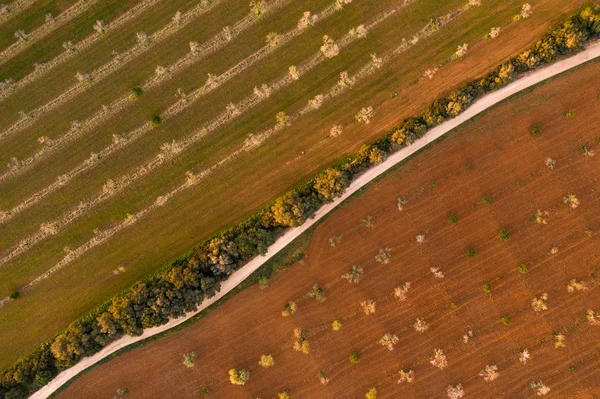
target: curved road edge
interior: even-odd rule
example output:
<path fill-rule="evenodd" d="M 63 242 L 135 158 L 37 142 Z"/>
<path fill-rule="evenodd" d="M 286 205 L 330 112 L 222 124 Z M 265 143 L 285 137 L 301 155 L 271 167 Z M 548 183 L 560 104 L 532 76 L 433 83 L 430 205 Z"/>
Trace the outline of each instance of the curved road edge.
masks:
<path fill-rule="evenodd" d="M 81 359 L 76 365 L 60 373 L 49 383 L 33 394 L 30 398 L 35 399 L 43 399 L 47 398 L 75 376 L 117 351 L 150 337 L 170 329 L 186 321 L 210 306 L 227 294 L 271 258 L 348 198 L 378 177 L 402 161 L 467 121 L 513 95 L 555 76 L 577 67 L 600 56 L 600 40 L 591 44 L 584 50 L 570 57 L 534 71 L 498 90 L 487 94 L 476 101 L 460 115 L 437 126 L 429 131 L 421 138 L 417 140 L 411 145 L 403 148 L 391 155 L 382 163 L 373 167 L 355 179 L 346 190 L 342 196 L 323 206 L 316 212 L 313 218 L 308 220 L 301 226 L 289 229 L 269 247 L 265 255 L 256 257 L 231 275 L 229 279 L 223 282 L 218 294 L 199 305 L 197 310 L 189 313 L 182 317 L 171 320 L 162 326 L 145 329 L 142 335 L 134 337 L 125 336 L 111 343 L 92 356 Z"/>

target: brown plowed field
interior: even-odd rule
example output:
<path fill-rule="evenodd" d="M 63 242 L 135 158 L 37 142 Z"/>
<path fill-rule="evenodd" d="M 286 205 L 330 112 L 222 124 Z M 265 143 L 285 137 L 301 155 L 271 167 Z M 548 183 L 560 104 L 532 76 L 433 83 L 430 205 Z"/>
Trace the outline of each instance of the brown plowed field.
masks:
<path fill-rule="evenodd" d="M 265 291 L 255 287 L 243 291 L 190 327 L 118 357 L 80 377 L 59 398 L 111 398 L 118 388 L 128 387 L 126 398 L 199 398 L 203 388 L 210 388 L 209 398 L 271 398 L 288 388 L 291 398 L 362 398 L 369 387 L 377 387 L 378 398 L 445 398 L 447 385 L 463 384 L 467 398 L 536 398 L 530 383 L 540 380 L 552 389 L 544 398 L 600 398 L 600 327 L 585 323 L 583 315 L 587 309 L 600 310 L 600 205 L 599 154 L 592 158 L 579 151 L 582 144 L 598 153 L 600 132 L 600 63 L 594 63 L 528 92 L 494 109 L 406 163 L 334 214 L 316 230 L 305 260 L 274 277 Z M 312 347 L 309 356 L 292 350 L 294 327 L 302 327 Z M 249 368 L 252 377 L 244 387 L 229 384 L 226 372 L 231 368 Z M 436 348 L 444 349 L 449 365 L 442 371 L 428 363 Z M 325 289 L 327 299 L 322 305 L 304 295 L 315 282 Z M 366 271 L 357 285 L 340 278 L 353 265 L 359 265 Z M 487 365 L 498 365 L 499 379 L 487 383 L 477 374 Z M 409 280 L 413 284 L 405 303 L 393 297 L 394 288 Z M 548 293 L 548 310 L 537 314 L 531 307 L 532 298 Z M 399 341 L 394 351 L 389 351 L 377 342 L 386 333 L 397 334 Z M 416 378 L 412 384 L 398 384 L 398 371 L 404 367 L 414 369 Z M 571 278 L 587 282 L 588 290 L 569 294 L 566 287 Z M 288 319 L 279 315 L 287 300 L 295 300 L 299 311 Z M 376 300 L 376 313 L 368 316 L 359 311 L 359 303 L 367 299 Z M 273 354 L 276 365 L 266 370 L 256 364 L 262 353 Z M 380 248 L 392 248 L 390 264 L 379 264 L 374 259 Z M 550 211 L 547 225 L 540 225 L 530 219 L 537 209 Z M 195 367 L 185 368 L 181 356 L 192 350 L 199 354 Z M 582 203 L 574 210 L 562 203 L 562 197 L 573 192 Z M 421 316 L 431 325 L 428 331 L 418 334 L 411 326 Z M 554 332 L 566 336 L 566 348 L 554 348 Z M 518 359 L 520 349 L 529 349 L 532 359 L 524 366 Z M 347 358 L 352 350 L 361 352 L 361 362 L 352 365 Z M 330 326 L 333 319 L 342 319 L 342 330 L 333 333 Z M 542 134 L 534 137 L 528 133 L 533 124 L 542 125 Z M 511 232 L 509 241 L 501 241 L 497 233 L 504 228 Z M 396 198 L 407 198 L 404 212 L 397 211 Z M 446 276 L 436 280 L 429 270 L 437 266 Z M 342 242 L 332 249 L 328 238 L 340 234 Z M 547 156 L 558 161 L 553 171 L 545 166 Z M 320 370 L 331 380 L 327 386 L 319 384 Z M 528 274 L 520 274 L 516 267 L 524 262 L 529 268 Z M 457 214 L 458 224 L 447 223 L 449 213 Z M 362 219 L 373 217 L 373 228 L 364 227 Z M 474 335 L 466 344 L 461 337 L 470 330 Z M 426 235 L 423 245 L 414 240 L 418 233 Z M 481 289 L 486 282 L 493 285 L 489 295 Z M 511 323 L 505 327 L 499 319 L 510 315 Z M 476 248 L 475 257 L 466 257 L 467 248 Z M 564 113 L 573 108 L 576 117 L 566 119 Z M 489 205 L 480 201 L 485 194 L 493 198 Z M 552 246 L 560 248 L 558 254 L 549 254 Z"/>

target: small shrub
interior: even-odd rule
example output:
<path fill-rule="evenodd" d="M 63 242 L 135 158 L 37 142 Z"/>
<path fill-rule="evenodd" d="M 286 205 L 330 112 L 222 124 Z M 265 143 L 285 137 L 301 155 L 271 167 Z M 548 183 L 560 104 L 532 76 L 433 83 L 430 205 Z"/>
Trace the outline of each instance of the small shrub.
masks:
<path fill-rule="evenodd" d="M 534 125 L 530 130 L 530 134 L 534 136 L 538 136 L 540 135 L 542 131 L 542 127 L 539 125 Z"/>
<path fill-rule="evenodd" d="M 283 317 L 287 317 L 294 314 L 297 310 L 297 306 L 295 302 L 291 301 L 289 302 L 287 302 L 285 306 L 283 312 L 282 310 L 282 315 Z"/>
<path fill-rule="evenodd" d="M 525 264 L 523 263 L 518 266 L 518 271 L 522 274 L 527 274 L 527 273 L 529 270 L 528 266 Z"/>
<path fill-rule="evenodd" d="M 467 249 L 466 254 L 467 257 L 471 258 L 475 256 L 477 252 L 476 253 L 476 249 L 471 247 Z"/>
<path fill-rule="evenodd" d="M 249 370 L 242 369 L 238 371 L 238 370 L 234 369 L 230 369 L 228 373 L 230 382 L 235 385 L 245 385 L 245 383 L 249 380 L 250 374 Z"/>
<path fill-rule="evenodd" d="M 452 224 L 456 224 L 458 221 L 458 217 L 453 213 L 451 213 L 448 217 L 447 219 L 448 223 Z"/>
<path fill-rule="evenodd" d="M 342 326 L 342 322 L 339 320 L 337 319 L 332 322 L 332 330 L 334 331 L 338 331 L 340 330 Z"/>
<path fill-rule="evenodd" d="M 368 399 L 376 399 L 377 397 L 377 392 L 376 388 L 372 387 L 365 395 L 365 398 Z"/>
<path fill-rule="evenodd" d="M 575 115 L 575 110 L 571 109 L 569 110 L 565 113 L 565 117 L 568 118 L 573 118 Z"/>
<path fill-rule="evenodd" d="M 360 280 L 364 272 L 363 268 L 355 266 L 352 266 L 349 272 L 345 274 L 341 277 L 345 279 L 350 283 L 358 283 Z"/>
<path fill-rule="evenodd" d="M 371 216 L 367 216 L 362 222 L 365 227 L 373 227 L 374 223 L 373 222 L 373 218 Z"/>
<path fill-rule="evenodd" d="M 162 123 L 162 119 L 160 115 L 156 114 L 153 114 L 151 117 L 150 122 L 153 127 L 155 127 L 161 124 Z"/>
<path fill-rule="evenodd" d="M 399 371 L 399 377 L 398 384 L 403 383 L 410 383 L 414 382 L 415 376 L 415 372 L 411 369 L 403 369 Z"/>
<path fill-rule="evenodd" d="M 201 391 L 201 395 L 204 396 L 208 396 L 210 392 L 209 388 L 203 388 Z"/>
<path fill-rule="evenodd" d="M 506 326 L 508 326 L 511 322 L 511 318 L 508 316 L 503 316 L 501 319 L 502 324 Z"/>
<path fill-rule="evenodd" d="M 360 353 L 356 351 L 354 351 L 350 354 L 349 359 L 349 361 L 352 363 L 358 363 L 360 360 Z"/>
<path fill-rule="evenodd" d="M 133 95 L 135 98 L 139 98 L 143 93 L 143 89 L 140 87 L 134 87 L 132 90 Z"/>
<path fill-rule="evenodd" d="M 491 293 L 492 289 L 492 284 L 490 283 L 485 283 L 483 286 L 483 292 L 487 293 Z"/>
<path fill-rule="evenodd" d="M 263 354 L 260 359 L 258 363 L 261 367 L 266 368 L 268 368 L 274 366 L 275 364 L 273 356 L 269 354 Z"/>
<path fill-rule="evenodd" d="M 306 295 L 310 298 L 314 299 L 321 303 L 325 302 L 326 298 L 325 294 L 323 289 L 318 286 L 318 284 L 314 284 L 313 286 Z"/>
<path fill-rule="evenodd" d="M 486 205 L 491 203 L 492 201 L 492 197 L 488 195 L 484 195 L 481 200 L 482 204 L 484 204 Z"/>
<path fill-rule="evenodd" d="M 183 363 L 186 367 L 190 367 L 188 368 L 194 367 L 194 363 L 197 357 L 198 356 L 196 352 L 191 352 L 184 354 L 184 358 Z"/>
<path fill-rule="evenodd" d="M 259 286 L 260 289 L 263 290 L 267 288 L 268 286 L 269 279 L 264 277 L 262 278 L 260 278 L 258 282 Z"/>
<path fill-rule="evenodd" d="M 20 297 L 20 291 L 18 290 L 16 290 L 12 292 L 9 296 L 10 298 L 14 300 Z"/>
<path fill-rule="evenodd" d="M 501 241 L 506 241 L 510 239 L 510 235 L 509 231 L 505 229 L 501 229 L 498 234 L 498 235 Z"/>

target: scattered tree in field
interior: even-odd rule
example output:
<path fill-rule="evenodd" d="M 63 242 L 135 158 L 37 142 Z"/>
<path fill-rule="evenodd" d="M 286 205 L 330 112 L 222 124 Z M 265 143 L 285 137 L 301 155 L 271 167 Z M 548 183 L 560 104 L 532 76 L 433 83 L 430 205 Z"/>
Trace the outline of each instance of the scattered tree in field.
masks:
<path fill-rule="evenodd" d="M 104 22 L 100 20 L 98 20 L 94 23 L 93 27 L 94 31 L 99 34 L 101 34 L 105 33 L 106 29 Z"/>
<path fill-rule="evenodd" d="M 510 239 L 510 234 L 508 230 L 506 229 L 501 229 L 498 234 L 499 238 L 503 241 L 506 241 Z"/>
<path fill-rule="evenodd" d="M 334 125 L 330 130 L 330 134 L 329 132 L 330 137 L 335 137 L 339 136 L 342 132 L 343 131 L 343 127 L 340 125 Z"/>
<path fill-rule="evenodd" d="M 447 359 L 444 353 L 441 349 L 435 349 L 434 351 L 434 355 L 430 360 L 430 364 L 440 369 L 444 369 L 448 366 Z"/>
<path fill-rule="evenodd" d="M 282 316 L 287 317 L 296 313 L 297 309 L 297 306 L 295 302 L 291 301 L 289 302 L 287 302 L 282 312 Z"/>
<path fill-rule="evenodd" d="M 469 5 L 470 7 L 481 6 L 482 2 L 482 0 L 469 0 Z"/>
<path fill-rule="evenodd" d="M 358 363 L 360 360 L 360 353 L 356 351 L 352 351 L 349 357 L 349 361 L 352 363 Z"/>
<path fill-rule="evenodd" d="M 343 193 L 349 182 L 348 175 L 334 168 L 329 168 L 317 176 L 315 180 L 314 188 L 321 196 L 328 200 L 331 200 Z"/>
<path fill-rule="evenodd" d="M 291 65 L 288 70 L 289 72 L 290 77 L 295 81 L 299 79 L 300 76 L 296 66 L 295 65 Z"/>
<path fill-rule="evenodd" d="M 462 384 L 459 384 L 455 386 L 448 386 L 447 389 L 447 395 L 449 399 L 458 399 L 463 398 L 465 394 L 463 389 Z"/>
<path fill-rule="evenodd" d="M 20 41 L 27 41 L 29 40 L 29 36 L 25 33 L 25 31 L 20 29 L 20 30 L 15 31 L 14 36 L 16 38 Z"/>
<path fill-rule="evenodd" d="M 374 300 L 370 299 L 360 303 L 360 307 L 363 312 L 367 315 L 375 313 L 376 309 L 376 304 Z"/>
<path fill-rule="evenodd" d="M 549 168 L 547 169 L 553 170 L 556 166 L 557 162 L 556 160 L 549 157 L 548 157 L 545 162 L 545 165 Z"/>
<path fill-rule="evenodd" d="M 194 363 L 197 357 L 198 356 L 196 352 L 191 352 L 184 354 L 184 358 L 183 363 L 186 367 L 190 367 L 188 368 L 194 367 Z"/>
<path fill-rule="evenodd" d="M 303 14 L 303 15 L 299 21 L 298 20 L 297 27 L 300 31 L 301 30 L 305 29 L 311 26 L 313 22 L 313 18 L 311 18 L 311 12 L 306 10 Z M 313 16 L 316 17 L 318 16 Z"/>
<path fill-rule="evenodd" d="M 241 112 L 236 105 L 230 102 L 231 103 L 227 104 L 226 109 L 225 111 L 230 118 L 233 118 L 238 116 L 242 113 Z"/>
<path fill-rule="evenodd" d="M 423 333 L 428 330 L 430 326 L 429 325 L 423 318 L 417 318 L 413 326 L 416 331 L 420 333 Z"/>
<path fill-rule="evenodd" d="M 547 386 L 541 381 L 531 382 L 530 386 L 536 393 L 537 396 L 544 396 L 550 392 L 550 388 Z"/>
<path fill-rule="evenodd" d="M 385 347 L 390 351 L 394 350 L 394 345 L 395 345 L 399 342 L 399 338 L 395 335 L 388 333 L 386 333 L 379 341 L 380 344 Z"/>
<path fill-rule="evenodd" d="M 299 352 L 301 352 L 305 354 L 309 354 L 310 350 L 310 344 L 304 333 L 301 328 L 295 328 L 294 331 L 294 336 L 296 340 L 293 344 L 293 349 Z"/>
<path fill-rule="evenodd" d="M 333 236 L 329 238 L 329 243 L 332 248 L 337 246 L 341 241 L 341 237 L 337 235 L 333 235 Z"/>
<path fill-rule="evenodd" d="M 415 241 L 417 241 L 417 244 L 423 244 L 425 241 L 425 234 L 417 234 L 416 238 L 415 236 Z"/>
<path fill-rule="evenodd" d="M 12 157 L 7 165 L 8 168 L 13 171 L 16 170 L 18 170 L 22 165 L 21 161 L 19 161 L 16 157 Z"/>
<path fill-rule="evenodd" d="M 273 48 L 278 46 L 280 43 L 280 36 L 278 33 L 274 32 L 269 32 L 271 33 L 268 33 L 265 39 L 265 41 L 269 46 Z"/>
<path fill-rule="evenodd" d="M 548 294 L 544 292 L 541 296 L 533 299 L 531 304 L 533 309 L 537 312 L 541 312 L 547 310 L 548 310 L 547 302 L 548 298 Z"/>
<path fill-rule="evenodd" d="M 20 291 L 18 290 L 14 290 L 16 291 L 11 292 L 9 296 L 10 299 L 14 300 L 20 297 Z"/>
<path fill-rule="evenodd" d="M 462 58 L 466 55 L 468 48 L 468 44 L 464 43 L 464 44 L 458 46 L 456 52 L 452 55 L 451 59 L 453 60 L 457 60 Z"/>
<path fill-rule="evenodd" d="M 403 198 L 398 198 L 396 202 L 397 207 L 399 211 L 403 211 L 404 209 L 404 204 L 405 206 L 408 202 L 409 201 Z"/>
<path fill-rule="evenodd" d="M 464 344 L 467 344 L 472 337 L 473 339 L 473 332 L 474 331 L 470 330 L 465 334 L 463 335 L 462 339 Z"/>
<path fill-rule="evenodd" d="M 14 88 L 14 80 L 9 78 L 8 78 L 1 82 L 0 83 L 0 92 L 7 92 Z"/>
<path fill-rule="evenodd" d="M 588 309 L 584 315 L 586 320 L 590 325 L 595 326 L 600 326 L 600 313 L 593 311 L 595 310 Z"/>
<path fill-rule="evenodd" d="M 340 77 L 337 84 L 339 87 L 344 88 L 352 86 L 355 84 L 355 79 L 352 79 L 349 75 L 347 71 L 344 71 L 340 73 Z"/>
<path fill-rule="evenodd" d="M 480 371 L 479 376 L 480 376 L 487 382 L 491 382 L 495 380 L 499 377 L 498 368 L 496 365 L 486 365 L 483 370 Z"/>
<path fill-rule="evenodd" d="M 587 145 L 584 145 L 580 148 L 580 152 L 585 156 L 589 158 L 593 158 L 595 154 L 595 151 L 590 149 L 589 149 Z"/>
<path fill-rule="evenodd" d="M 552 246 L 550 250 L 550 254 L 554 255 L 558 253 L 559 251 L 559 250 L 558 246 Z"/>
<path fill-rule="evenodd" d="M 259 288 L 262 290 L 266 289 L 268 286 L 269 279 L 264 277 L 262 278 L 260 278 L 258 282 Z"/>
<path fill-rule="evenodd" d="M 62 46 L 65 51 L 69 53 L 73 53 L 76 52 L 76 48 L 71 41 L 66 41 L 62 43 Z"/>
<path fill-rule="evenodd" d="M 132 88 L 132 96 L 135 98 L 140 98 L 143 93 L 143 89 L 140 87 L 136 87 Z"/>
<path fill-rule="evenodd" d="M 278 398 L 276 399 L 290 399 L 290 397 L 288 393 L 289 392 L 280 392 L 282 393 L 278 393 Z"/>
<path fill-rule="evenodd" d="M 373 219 L 371 216 L 368 216 L 362 221 L 364 226 L 370 228 L 374 226 Z"/>
<path fill-rule="evenodd" d="M 536 209 L 538 210 L 534 213 L 533 218 L 537 224 L 543 225 L 548 224 L 547 218 L 550 214 L 549 211 L 543 211 L 539 209 Z"/>
<path fill-rule="evenodd" d="M 427 78 L 431 80 L 435 75 L 439 69 L 438 67 L 435 67 L 433 68 L 428 69 L 423 73 L 423 77 Z"/>
<path fill-rule="evenodd" d="M 355 37 L 359 38 L 363 38 L 367 36 L 367 30 L 363 23 L 355 28 L 352 28 L 349 32 L 349 34 Z"/>
<path fill-rule="evenodd" d="M 245 369 L 238 370 L 234 369 L 230 369 L 228 373 L 230 382 L 235 385 L 245 385 L 245 383 L 249 380 L 250 376 L 250 371 L 249 371 Z"/>
<path fill-rule="evenodd" d="M 233 39 L 233 35 L 229 26 L 225 26 L 222 30 L 222 37 L 226 40 L 224 41 L 229 42 Z"/>
<path fill-rule="evenodd" d="M 580 202 L 576 195 L 572 194 L 567 194 L 567 195 L 563 197 L 563 203 L 568 205 L 569 206 L 573 209 L 577 208 L 580 204 Z"/>
<path fill-rule="evenodd" d="M 0 15 L 9 15 L 12 10 L 10 6 L 5 4 L 0 4 Z"/>
<path fill-rule="evenodd" d="M 431 267 L 430 270 L 434 277 L 434 278 L 439 279 L 443 279 L 445 276 L 441 269 L 437 267 Z"/>
<path fill-rule="evenodd" d="M 355 120 L 359 122 L 364 122 L 362 123 L 368 124 L 370 123 L 370 119 L 374 116 L 374 112 L 373 107 L 369 106 L 370 107 L 363 107 L 355 116 Z"/>
<path fill-rule="evenodd" d="M 453 224 L 459 223 L 458 222 L 458 217 L 453 213 L 451 213 L 448 217 L 447 219 L 448 223 Z"/>
<path fill-rule="evenodd" d="M 322 371 L 320 371 L 319 374 L 319 380 L 322 385 L 327 386 L 330 381 L 330 379 L 326 377 L 325 373 Z"/>
<path fill-rule="evenodd" d="M 508 316 L 503 316 L 501 319 L 502 324 L 506 326 L 510 325 L 511 321 L 511 318 Z"/>
<path fill-rule="evenodd" d="M 57 234 L 58 232 L 58 227 L 57 223 L 49 222 L 45 222 L 41 224 L 40 228 L 40 232 L 45 236 L 52 236 Z"/>
<path fill-rule="evenodd" d="M 531 355 L 528 349 L 524 349 L 519 352 L 519 362 L 523 364 L 525 364 L 531 359 Z"/>
<path fill-rule="evenodd" d="M 383 59 L 379 57 L 374 53 L 371 53 L 370 55 L 371 61 L 370 65 L 375 69 L 380 69 L 383 65 Z"/>
<path fill-rule="evenodd" d="M 571 293 L 578 291 L 584 291 L 588 290 L 588 287 L 586 283 L 572 279 L 567 285 L 567 290 L 570 294 Z"/>
<path fill-rule="evenodd" d="M 289 117 L 285 112 L 281 111 L 276 114 L 276 121 L 278 126 L 282 127 L 288 125 L 289 125 Z"/>
<path fill-rule="evenodd" d="M 369 392 L 366 393 L 365 396 L 366 399 L 377 399 L 377 389 L 373 388 L 369 389 Z M 341 0 L 337 0 L 339 1 Z"/>
<path fill-rule="evenodd" d="M 526 274 L 529 270 L 528 266 L 525 264 L 523 263 L 519 265 L 518 268 L 519 273 L 524 274 Z"/>
<path fill-rule="evenodd" d="M 593 235 L 593 230 L 590 228 L 589 228 L 584 231 L 587 236 L 590 237 Z"/>
<path fill-rule="evenodd" d="M 153 127 L 156 127 L 162 123 L 162 118 L 161 116 L 157 114 L 154 114 L 151 116 L 150 123 Z"/>
<path fill-rule="evenodd" d="M 190 53 L 194 55 L 199 53 L 201 49 L 201 47 L 199 43 L 194 41 L 190 41 L 189 43 Z"/>
<path fill-rule="evenodd" d="M 485 283 L 483 286 L 483 292 L 488 293 L 490 293 L 492 290 L 492 284 L 490 283 Z"/>
<path fill-rule="evenodd" d="M 566 347 L 566 337 L 561 333 L 556 333 L 554 334 L 553 335 L 555 348 L 561 348 Z"/>
<path fill-rule="evenodd" d="M 149 46 L 150 42 L 150 39 L 147 33 L 143 32 L 137 32 L 136 35 L 136 39 L 139 46 L 145 47 Z"/>
<path fill-rule="evenodd" d="M 342 326 L 342 322 L 338 319 L 337 319 L 333 321 L 331 327 L 332 325 L 332 331 L 338 331 L 340 330 Z"/>
<path fill-rule="evenodd" d="M 249 3 L 249 5 L 250 9 L 253 14 L 258 17 L 262 16 L 266 11 L 266 6 L 265 1 L 261 0 L 254 0 Z"/>
<path fill-rule="evenodd" d="M 475 256 L 477 252 L 475 248 L 471 247 L 472 248 L 468 248 L 466 252 L 466 256 L 470 258 Z"/>
<path fill-rule="evenodd" d="M 342 10 L 344 5 L 349 4 L 353 1 L 351 0 L 336 0 L 335 7 L 336 10 Z"/>
<path fill-rule="evenodd" d="M 489 195 L 484 195 L 481 200 L 482 204 L 486 205 L 491 203 L 492 201 L 492 197 Z"/>
<path fill-rule="evenodd" d="M 399 286 L 394 289 L 394 295 L 398 300 L 402 302 L 406 301 L 408 292 L 409 292 L 411 286 L 411 282 L 405 282 L 403 285 Z"/>
<path fill-rule="evenodd" d="M 387 248 L 380 249 L 379 253 L 375 256 L 375 261 L 379 263 L 385 264 L 389 264 L 389 262 L 391 258 L 391 254 L 392 250 L 390 247 L 385 247 Z"/>
<path fill-rule="evenodd" d="M 398 384 L 405 383 L 410 383 L 414 382 L 415 376 L 415 372 L 411 369 L 403 369 L 399 371 L 399 375 Z"/>
<path fill-rule="evenodd" d="M 565 115 L 565 118 L 571 118 L 575 117 L 575 110 L 571 109 L 567 111 L 566 111 L 564 115 Z"/>
<path fill-rule="evenodd" d="M 322 94 L 318 94 L 313 98 L 308 101 L 308 106 L 314 110 L 316 110 L 322 106 L 324 100 L 324 96 Z"/>
<path fill-rule="evenodd" d="M 332 58 L 338 55 L 340 50 L 338 45 L 327 35 L 323 36 L 323 44 L 320 48 L 321 53 L 326 57 L 328 58 Z"/>
<path fill-rule="evenodd" d="M 500 27 L 492 27 L 489 33 L 485 35 L 485 38 L 488 39 L 493 39 L 498 37 L 500 33 L 501 29 Z"/>
<path fill-rule="evenodd" d="M 260 359 L 258 363 L 261 367 L 266 368 L 272 367 L 275 364 L 273 356 L 269 354 L 263 354 Z"/>
<path fill-rule="evenodd" d="M 345 279 L 350 283 L 358 283 L 364 273 L 364 269 L 358 266 L 352 266 L 349 272 L 345 274 L 341 277 Z"/>
<path fill-rule="evenodd" d="M 176 11 L 172 19 L 172 22 L 176 25 L 180 25 L 183 21 L 182 14 L 180 11 Z"/>
<path fill-rule="evenodd" d="M 306 295 L 310 298 L 314 299 L 321 303 L 325 302 L 326 298 L 325 294 L 323 289 L 318 286 L 318 284 L 314 284 L 313 286 Z"/>

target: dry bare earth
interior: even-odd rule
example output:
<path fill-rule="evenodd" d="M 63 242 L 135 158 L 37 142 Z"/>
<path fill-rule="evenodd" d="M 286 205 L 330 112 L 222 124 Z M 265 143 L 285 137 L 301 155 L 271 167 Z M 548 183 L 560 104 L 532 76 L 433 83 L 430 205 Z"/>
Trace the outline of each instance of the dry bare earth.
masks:
<path fill-rule="evenodd" d="M 597 373 L 600 327 L 588 324 L 583 316 L 588 309 L 600 309 L 597 247 L 600 234 L 598 156 L 589 157 L 589 152 L 598 149 L 600 131 L 585 128 L 600 123 L 597 76 L 600 64 L 595 62 L 503 104 L 411 160 L 331 216 L 316 231 L 304 262 L 278 275 L 263 292 L 255 287 L 240 293 L 195 324 L 168 337 L 133 350 L 83 375 L 61 394 L 61 398 L 106 397 L 127 386 L 130 397 L 199 397 L 201 389 L 210 388 L 209 397 L 228 398 L 272 397 L 288 388 L 292 398 L 362 397 L 369 388 L 375 385 L 381 398 L 416 398 L 445 397 L 447 385 L 463 384 L 467 397 L 536 397 L 529 384 L 540 380 L 551 389 L 546 398 L 594 398 L 600 396 L 600 380 Z M 302 327 L 312 347 L 309 356 L 292 350 L 293 328 Z M 233 367 L 251 369 L 250 381 L 242 387 L 229 384 L 226 371 Z M 366 270 L 359 284 L 350 284 L 340 277 L 353 265 L 362 266 Z M 449 365 L 442 372 L 428 363 L 435 348 L 443 349 Z M 488 383 L 476 376 L 485 365 L 498 365 L 499 379 Z M 324 288 L 327 299 L 322 305 L 304 295 L 315 282 Z M 400 340 L 392 352 L 376 343 L 386 333 L 396 334 Z M 398 371 L 404 367 L 416 371 L 413 384 L 397 384 Z M 404 303 L 393 297 L 394 288 L 409 280 L 411 288 Z M 536 313 L 530 302 L 544 293 L 548 293 L 548 310 Z M 280 314 L 285 301 L 296 300 L 299 312 L 285 319 Z M 276 366 L 264 370 L 255 364 L 263 353 L 273 354 Z M 367 299 L 376 300 L 376 313 L 368 316 L 359 311 L 359 303 Z M 194 369 L 183 366 L 182 355 L 192 350 L 199 354 Z M 393 249 L 389 264 L 376 263 L 375 256 L 385 247 Z M 530 220 L 537 209 L 550 211 L 545 226 Z M 586 283 L 588 290 L 568 293 L 567 284 L 573 279 Z M 417 318 L 424 318 L 431 328 L 419 334 L 411 326 Z M 581 203 L 574 209 L 562 202 L 566 193 L 575 194 Z M 359 364 L 350 364 L 346 359 L 353 349 L 362 352 Z M 564 334 L 566 347 L 556 349 L 553 334 Z M 528 349 L 532 358 L 525 364 L 519 363 L 519 350 Z M 511 231 L 510 241 L 500 241 L 497 234 L 502 227 Z M 536 124 L 543 126 L 541 136 L 530 136 L 529 129 Z M 330 326 L 333 319 L 342 320 L 342 330 L 333 333 Z M 446 277 L 435 280 L 429 268 L 438 267 Z M 326 387 L 318 383 L 320 370 L 331 380 Z M 408 200 L 401 213 L 395 205 L 399 196 Z M 328 238 L 338 234 L 342 241 L 332 249 Z M 375 224 L 369 229 L 361 221 L 371 215 Z M 447 223 L 449 213 L 457 214 L 458 224 Z M 522 275 L 516 268 L 524 262 L 530 271 Z M 464 254 L 470 246 L 478 251 L 471 259 Z M 544 163 L 549 156 L 557 162 L 551 170 Z M 511 316 L 510 326 L 501 325 L 501 316 Z M 485 282 L 493 285 L 489 295 L 481 290 Z M 415 235 L 424 233 L 425 243 L 417 244 Z M 474 336 L 464 344 L 463 335 L 472 330 Z M 575 118 L 564 118 L 566 110 L 574 110 Z M 492 198 L 490 205 L 480 202 L 485 194 Z M 580 149 L 586 144 L 588 155 Z M 556 245 L 558 253 L 549 252 Z"/>
<path fill-rule="evenodd" d="M 537 38 L 552 22 L 557 22 L 580 4 L 548 1 L 534 4 L 534 14 L 523 23 L 507 25 L 499 39 L 484 42 L 480 38 L 493 26 L 506 25 L 521 6 L 518 2 L 498 4 L 490 2 L 465 14 L 428 40 L 423 41 L 363 83 L 275 136 L 258 150 L 242 155 L 166 205 L 112 238 L 110 242 L 86 254 L 0 310 L 1 341 L 4 366 L 100 302 L 164 264 L 222 226 L 234 222 L 346 152 L 354 151 L 360 144 L 429 102 L 434 97 L 485 71 Z M 94 229 L 106 229 L 122 221 L 127 213 L 133 214 L 153 204 L 157 197 L 181 184 L 186 170 L 202 171 L 228 156 L 243 143 L 248 133 L 258 133 L 272 126 L 275 114 L 282 109 L 291 114 L 304 107 L 310 98 L 334 85 L 343 69 L 354 72 L 368 61 L 370 52 L 382 54 L 416 32 L 431 18 L 458 8 L 465 2 L 453 1 L 440 6 L 438 2 L 424 1 L 396 14 L 333 59 L 327 61 L 226 128 L 222 128 L 194 148 L 100 206 L 5 265 L 0 270 L 2 297 L 40 277 L 64 257 L 63 247 L 77 248 L 92 238 Z M 106 181 L 134 169 L 167 142 L 182 137 L 223 111 L 228 102 L 237 102 L 252 93 L 252 88 L 281 75 L 291 64 L 299 64 L 319 50 L 324 33 L 336 38 L 396 3 L 357 1 L 274 52 L 250 70 L 231 81 L 119 153 L 2 225 L 0 245 L 4 257 L 17 242 L 39 231 L 40 224 L 53 219 L 98 192 Z M 61 150 L 36 168 L 1 182 L 0 208 L 7 211 L 112 142 L 114 133 L 123 134 L 145 123 L 153 112 L 160 112 L 176 101 L 175 94 L 180 86 L 186 93 L 204 84 L 208 73 L 221 73 L 262 46 L 267 32 L 284 32 L 294 26 L 304 10 L 320 11 L 332 2 L 316 0 L 306 4 L 293 4 L 265 18 L 217 54 L 145 94 L 128 109 Z M 9 162 L 11 157 L 26 158 L 42 147 L 36 140 L 41 136 L 56 137 L 68 130 L 72 120 L 82 120 L 153 75 L 157 64 L 167 65 L 186 55 L 190 39 L 203 43 L 248 14 L 247 2 L 237 1 L 221 5 L 188 26 L 85 92 L 1 143 L 6 150 L 0 154 L 0 166 Z M 184 13 L 195 4 L 167 2 L 111 34 L 69 62 L 53 70 L 47 76 L 4 100 L 0 112 L 6 128 L 16 121 L 18 110 L 35 108 L 51 100 L 73 84 L 75 71 L 88 72 L 108 61 L 114 48 L 120 53 L 135 44 L 135 31 L 155 32 L 169 22 L 178 8 Z M 418 80 L 424 69 L 444 61 L 465 41 L 473 45 L 466 60 L 444 66 L 433 81 Z M 367 128 L 350 124 L 357 110 L 370 104 L 381 104 L 379 118 Z M 349 126 L 339 139 L 323 141 L 334 122 Z M 37 329 L 24 328 L 34 319 L 39 322 Z M 391 87 L 401 94 L 389 101 Z M 111 272 L 122 265 L 127 271 L 116 275 Z M 272 164 L 287 166 L 272 172 Z M 463 23 L 474 28 L 465 32 Z M 307 155 L 295 159 L 304 150 Z"/>

